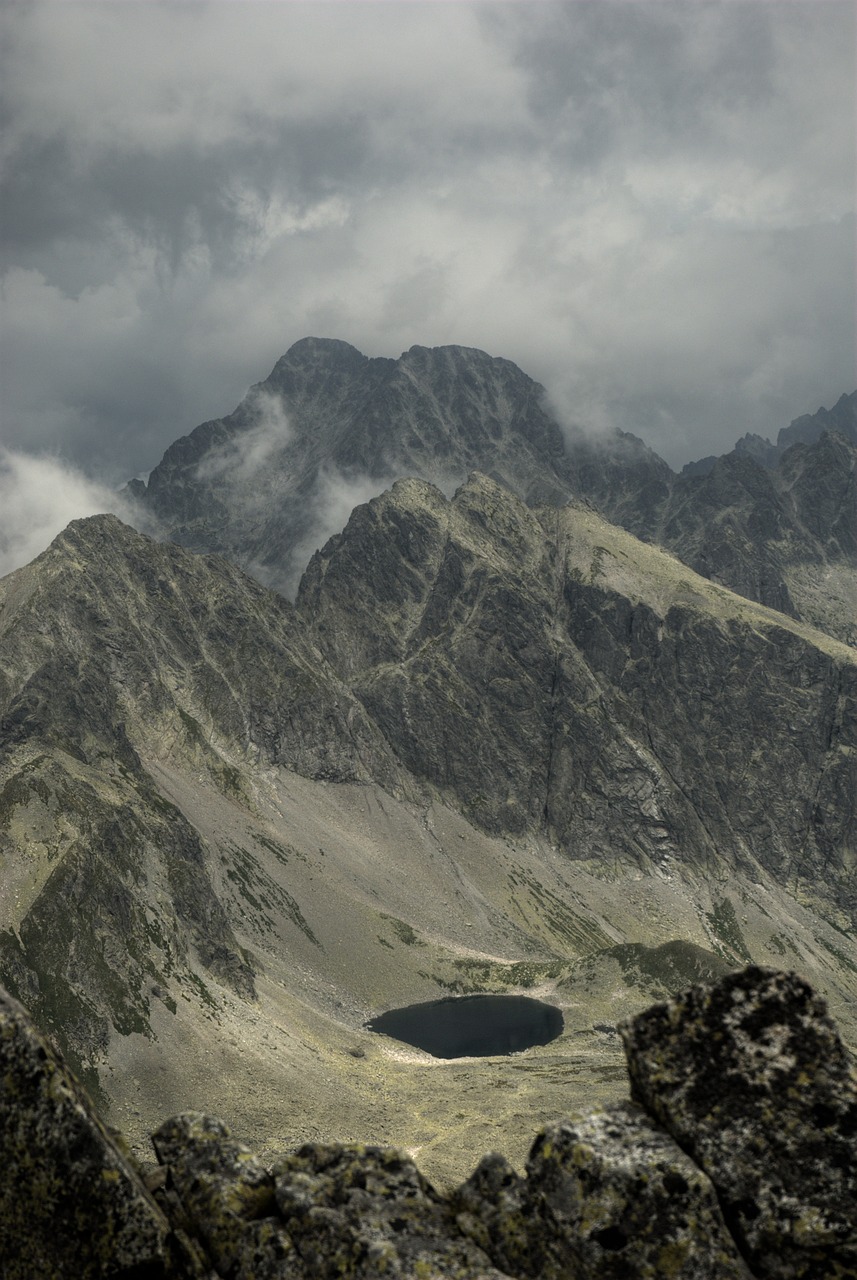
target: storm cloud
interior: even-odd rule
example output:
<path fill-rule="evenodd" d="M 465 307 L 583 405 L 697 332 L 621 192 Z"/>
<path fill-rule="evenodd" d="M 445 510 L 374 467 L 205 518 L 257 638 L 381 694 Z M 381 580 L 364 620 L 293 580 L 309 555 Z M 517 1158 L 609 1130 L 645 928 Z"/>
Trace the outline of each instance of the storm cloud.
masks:
<path fill-rule="evenodd" d="M 726 449 L 747 430 L 768 434 L 854 388 L 854 5 L 833 0 L 527 3 L 59 3 L 34 0 L 3 9 L 2 274 L 2 443 L 17 456 L 45 452 L 111 486 L 153 466 L 167 445 L 199 422 L 228 413 L 294 341 L 309 334 L 346 339 L 369 355 L 395 356 L 411 345 L 461 343 L 507 357 L 544 383 L 562 416 L 585 427 L 634 430 L 673 464 Z"/>

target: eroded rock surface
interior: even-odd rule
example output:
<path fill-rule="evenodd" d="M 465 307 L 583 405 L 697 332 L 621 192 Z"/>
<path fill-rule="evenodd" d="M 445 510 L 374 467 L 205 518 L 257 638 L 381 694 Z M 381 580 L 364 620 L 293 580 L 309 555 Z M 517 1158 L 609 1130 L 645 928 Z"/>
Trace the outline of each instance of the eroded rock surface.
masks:
<path fill-rule="evenodd" d="M 179 1214 L 190 1230 L 199 1236 L 212 1260 L 220 1271 L 229 1274 L 246 1251 L 247 1225 L 271 1215 L 275 1210 L 273 1178 L 260 1160 L 245 1147 L 233 1140 L 226 1125 L 217 1118 L 195 1113 L 188 1113 L 171 1118 L 153 1135 L 152 1140 L 159 1161 L 169 1169 L 164 1195 L 174 1218 Z"/>
<path fill-rule="evenodd" d="M 857 1276 L 857 1095 L 853 1066 L 821 999 L 798 976 L 751 967 L 708 988 L 697 987 L 639 1016 L 622 1028 L 633 1094 L 709 1176 L 717 1189 L 727 1223 L 757 1276 L 789 1278 Z"/>
<path fill-rule="evenodd" d="M 617 1280 L 680 1276 L 690 1280 L 737 1280 L 750 1275 L 726 1229 L 711 1181 L 641 1109 L 627 1102 L 576 1119 L 551 1124 L 536 1138 L 527 1165 L 527 1178 L 519 1178 L 500 1156 L 487 1156 L 459 1193 L 459 1225 L 514 1275 L 560 1280 L 569 1275 Z"/>
<path fill-rule="evenodd" d="M 382 1275 L 433 1279 L 452 1276 L 457 1280 L 502 1280 L 503 1273 L 493 1268 L 486 1253 L 457 1231 L 450 1203 L 427 1182 L 410 1159 L 395 1149 L 371 1146 L 308 1144 L 275 1166 L 277 1206 L 302 1259 L 307 1276 L 351 1276 L 366 1280 Z"/>

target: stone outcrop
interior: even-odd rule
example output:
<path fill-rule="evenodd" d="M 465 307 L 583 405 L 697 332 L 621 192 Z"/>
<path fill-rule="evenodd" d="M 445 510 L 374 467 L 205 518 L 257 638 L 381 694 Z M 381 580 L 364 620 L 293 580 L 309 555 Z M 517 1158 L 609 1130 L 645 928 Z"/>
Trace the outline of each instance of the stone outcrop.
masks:
<path fill-rule="evenodd" d="M 623 1028 L 633 1095 L 712 1179 L 718 1190 L 725 1218 L 757 1275 L 779 1280 L 857 1274 L 857 1096 L 854 1091 L 853 1066 L 821 1001 L 799 977 L 748 968 L 707 989 L 693 988 L 667 1005 L 656 1006 Z"/>
<path fill-rule="evenodd" d="M 50 1044 L 34 1026 L 26 1011 L 0 988 L 0 1272 L 5 1280 L 32 1280 L 38 1277 L 132 1275 L 163 1276 L 169 1263 L 169 1223 L 146 1190 L 135 1168 L 98 1118 L 87 1095 Z"/>
<path fill-rule="evenodd" d="M 740 1280 L 749 1273 L 725 1228 L 712 1182 L 640 1108 L 626 1102 L 576 1119 L 549 1124 L 536 1139 L 527 1162 L 526 1178 L 520 1180 L 500 1156 L 487 1156 L 458 1194 L 462 1210 L 458 1219 L 460 1228 L 472 1235 L 513 1276 L 560 1280 L 569 1275 L 617 1280 L 680 1276 L 689 1280 Z"/>
<path fill-rule="evenodd" d="M 654 1280 L 663 1276 L 692 1280 L 846 1280 L 857 1273 L 857 1079 L 823 1003 L 796 974 L 750 968 L 656 1006 L 622 1026 L 634 1101 L 549 1124 L 536 1138 L 523 1177 L 500 1155 L 487 1156 L 460 1189 L 439 1193 L 398 1150 L 353 1144 L 308 1144 L 268 1166 L 232 1138 L 223 1122 L 197 1113 L 176 1116 L 152 1137 L 161 1168 L 143 1179 L 96 1118 L 80 1087 L 14 1000 L 0 1002 L 0 1119 L 0 1245 L 5 1280 L 43 1276 L 253 1280 L 314 1280 L 331 1276 L 412 1280 Z"/>

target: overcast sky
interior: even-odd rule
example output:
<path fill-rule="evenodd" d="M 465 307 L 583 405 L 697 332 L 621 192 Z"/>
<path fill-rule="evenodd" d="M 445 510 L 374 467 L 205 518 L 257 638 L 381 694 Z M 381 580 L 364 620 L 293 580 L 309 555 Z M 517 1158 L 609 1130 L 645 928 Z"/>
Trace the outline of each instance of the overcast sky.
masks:
<path fill-rule="evenodd" d="M 2 401 L 0 506 L 16 484 L 19 500 L 32 456 L 48 450 L 58 486 L 82 472 L 109 485 L 152 467 L 168 444 L 203 420 L 227 413 L 293 342 L 308 334 L 346 339 L 369 355 L 396 356 L 413 344 L 462 343 L 511 359 L 546 386 L 568 420 L 637 432 L 673 465 L 728 448 L 747 430 L 767 434 L 855 389 L 855 4 L 829 0 L 489 2 L 476 4 L 437 0 L 140 3 L 25 0 L 2 9 Z"/>

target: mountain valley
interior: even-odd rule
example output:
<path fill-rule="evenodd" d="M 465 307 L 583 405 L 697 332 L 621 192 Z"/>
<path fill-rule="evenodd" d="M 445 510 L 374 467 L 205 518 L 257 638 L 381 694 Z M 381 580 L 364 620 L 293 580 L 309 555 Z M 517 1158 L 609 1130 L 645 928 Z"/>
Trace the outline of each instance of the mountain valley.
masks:
<path fill-rule="evenodd" d="M 105 514 L 72 523 L 37 560 L 0 581 L 0 980 L 57 1042 L 111 1117 L 138 1142 L 167 1115 L 189 1108 L 221 1114 L 238 1134 L 270 1153 L 316 1137 L 402 1145 L 440 1182 L 461 1177 L 492 1146 L 519 1163 L 537 1125 L 617 1094 L 625 1079 L 615 1022 L 669 992 L 751 961 L 801 971 L 826 998 L 848 1042 L 857 1044 L 855 829 L 854 443 L 845 430 L 856 394 L 814 440 L 811 426 L 769 466 L 741 450 L 679 477 L 632 435 L 598 440 L 557 424 L 539 387 L 513 365 L 464 348 L 414 348 L 398 360 L 368 360 L 346 344 L 309 338 L 292 349 L 234 413 L 176 442 L 148 478 L 129 487 L 158 541 Z M 366 1030 L 366 1021 L 395 1006 L 474 992 L 509 992 L 545 998 L 563 1011 L 563 1035 L 518 1055 L 441 1060 Z"/>

